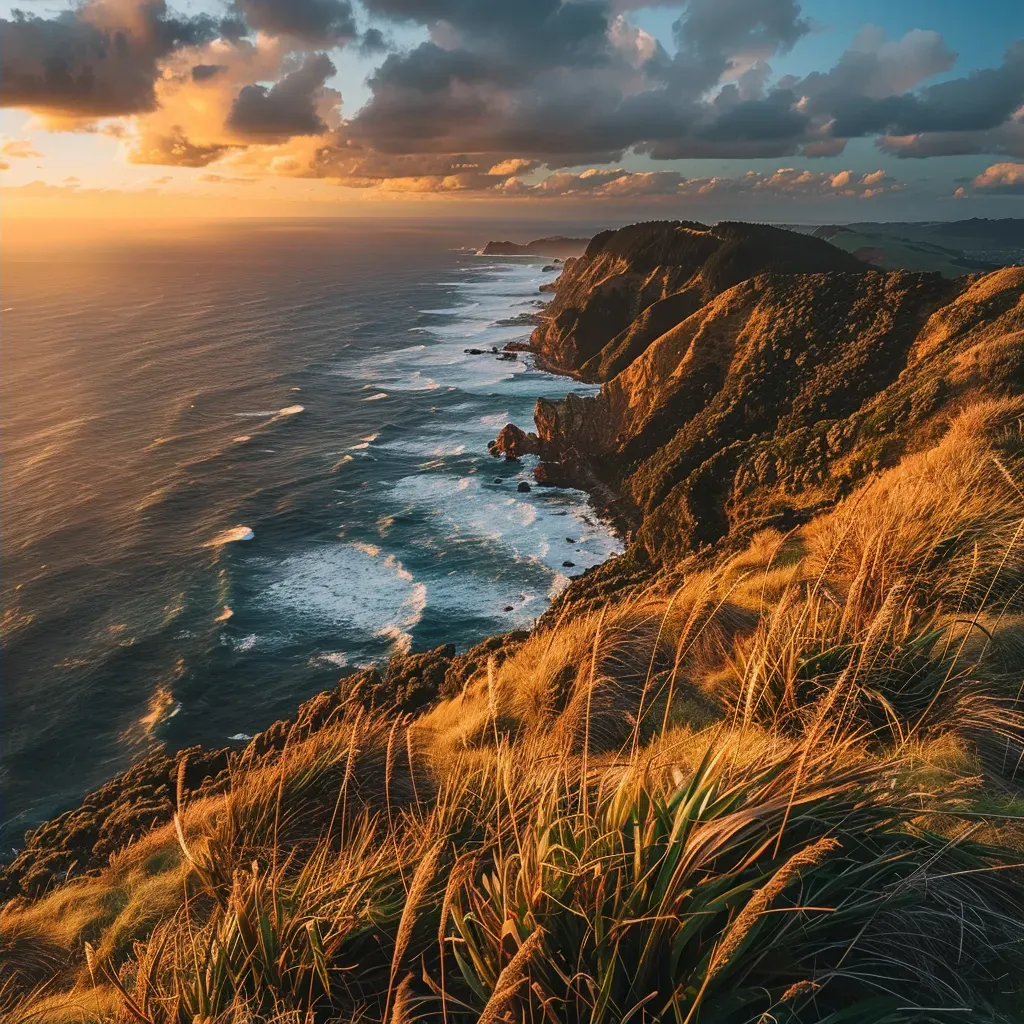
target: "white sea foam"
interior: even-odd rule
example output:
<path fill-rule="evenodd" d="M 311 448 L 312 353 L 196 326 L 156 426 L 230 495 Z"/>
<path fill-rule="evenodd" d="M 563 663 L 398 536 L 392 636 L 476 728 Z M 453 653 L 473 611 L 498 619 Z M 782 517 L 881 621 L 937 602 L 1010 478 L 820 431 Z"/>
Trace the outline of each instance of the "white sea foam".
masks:
<path fill-rule="evenodd" d="M 229 620 L 234 614 L 233 610 L 228 606 L 224 605 L 220 613 L 214 619 L 215 622 L 224 622 Z"/>
<path fill-rule="evenodd" d="M 237 733 L 226 737 L 230 741 L 238 741 L 236 742 L 248 741 L 252 739 L 252 735 L 242 732 Z"/>
<path fill-rule="evenodd" d="M 264 587 L 257 603 L 280 616 L 291 614 L 352 632 L 353 648 L 360 648 L 372 636 L 394 643 L 407 634 L 411 643 L 412 631 L 419 622 L 427 604 L 427 586 L 416 582 L 396 557 L 380 558 L 380 549 L 373 545 L 358 543 L 340 543 L 332 546 L 318 547 L 278 562 L 266 561 L 264 569 L 271 582 Z"/>
<path fill-rule="evenodd" d="M 254 531 L 248 526 L 240 525 L 224 531 L 207 544 L 207 546 L 219 546 L 230 543 L 236 542 L 249 541 L 254 539 Z"/>
<path fill-rule="evenodd" d="M 245 443 L 251 440 L 251 435 L 240 435 L 232 438 L 233 443 L 240 444 Z"/>
<path fill-rule="evenodd" d="M 295 404 L 283 408 L 278 411 L 277 415 L 284 417 L 296 415 L 305 411 L 305 407 L 299 404 Z"/>
<path fill-rule="evenodd" d="M 350 446 L 350 450 L 364 450 L 370 448 L 370 443 L 365 441 L 364 442 Z"/>
<path fill-rule="evenodd" d="M 388 397 L 388 394 L 384 392 L 380 392 L 373 395 L 367 397 L 363 399 L 364 402 L 377 401 Z"/>

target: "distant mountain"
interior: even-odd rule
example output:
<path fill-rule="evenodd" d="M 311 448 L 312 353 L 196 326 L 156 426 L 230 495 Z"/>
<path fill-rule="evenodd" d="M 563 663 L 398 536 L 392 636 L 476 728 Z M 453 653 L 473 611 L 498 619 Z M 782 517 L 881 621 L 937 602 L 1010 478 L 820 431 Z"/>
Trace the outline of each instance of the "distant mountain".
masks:
<path fill-rule="evenodd" d="M 481 255 L 531 255 L 565 259 L 582 255 L 590 240 L 586 238 L 575 238 L 563 236 L 550 236 L 533 240 L 523 244 L 507 241 L 489 241 L 481 251 Z"/>

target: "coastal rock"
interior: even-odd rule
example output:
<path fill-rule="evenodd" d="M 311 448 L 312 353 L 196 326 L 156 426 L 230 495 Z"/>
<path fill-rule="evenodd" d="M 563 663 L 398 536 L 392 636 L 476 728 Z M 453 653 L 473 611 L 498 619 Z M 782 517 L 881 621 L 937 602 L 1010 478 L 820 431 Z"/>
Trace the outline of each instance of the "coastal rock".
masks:
<path fill-rule="evenodd" d="M 444 683 L 439 695 L 443 699 L 450 699 L 460 694 L 469 681 L 481 672 L 486 671 L 488 660 L 493 659 L 495 666 L 499 666 L 520 647 L 530 634 L 525 630 L 516 630 L 510 632 L 489 637 L 452 660 L 446 672 Z"/>
<path fill-rule="evenodd" d="M 382 674 L 375 667 L 342 680 L 340 687 L 345 700 L 358 702 L 369 710 L 396 710 L 402 713 L 417 713 L 436 700 L 444 682 L 446 673 L 456 652 L 454 645 L 446 644 L 425 652 L 393 657 Z"/>
<path fill-rule="evenodd" d="M 524 455 L 533 454 L 539 454 L 540 450 L 537 434 L 528 433 L 513 424 L 509 423 L 500 431 L 495 440 L 495 444 L 489 449 L 493 457 L 503 456 L 507 459 L 517 459 Z"/>
<path fill-rule="evenodd" d="M 645 556 L 656 563 L 675 560 L 745 528 L 791 528 L 840 498 L 863 477 L 895 463 L 923 437 L 937 437 L 950 412 L 977 395 L 1000 397 L 1018 393 L 1024 373 L 1021 332 L 1024 327 L 1024 268 L 950 279 L 937 274 L 859 269 L 815 273 L 763 272 L 705 298 L 691 289 L 647 304 L 624 329 L 603 345 L 612 330 L 601 326 L 643 295 L 636 282 L 693 272 L 661 263 L 680 232 L 694 233 L 693 246 L 711 251 L 698 275 L 703 288 L 728 279 L 732 261 L 722 266 L 723 252 L 746 267 L 757 263 L 747 242 L 753 236 L 766 243 L 787 232 L 719 226 L 711 239 L 707 230 L 656 224 L 627 229 L 628 239 L 595 239 L 587 255 L 563 275 L 571 294 L 556 301 L 562 312 L 533 336 L 536 348 L 573 368 L 590 367 L 599 376 L 616 371 L 596 396 L 537 401 L 535 416 L 539 448 L 546 461 L 534 472 L 538 482 L 589 489 L 600 507 L 617 507 Z M 803 239 L 782 246 L 782 263 L 806 257 Z M 616 287 L 608 282 L 610 251 L 620 263 Z M 597 284 L 590 279 L 597 266 L 605 276 Z M 984 364 L 988 378 L 970 368 Z"/>

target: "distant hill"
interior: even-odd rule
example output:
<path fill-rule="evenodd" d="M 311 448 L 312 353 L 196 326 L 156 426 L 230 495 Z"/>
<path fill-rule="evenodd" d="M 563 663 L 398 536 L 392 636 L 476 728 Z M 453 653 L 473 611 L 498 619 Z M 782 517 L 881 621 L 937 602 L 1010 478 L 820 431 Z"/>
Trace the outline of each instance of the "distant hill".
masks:
<path fill-rule="evenodd" d="M 879 268 L 891 270 L 934 271 L 950 277 L 1024 263 L 1024 219 L 991 220 L 975 218 L 956 222 L 859 222 L 842 226 L 828 225 L 812 229 L 804 227 L 794 229 L 826 239 L 836 246 Z"/>
<path fill-rule="evenodd" d="M 481 255 L 531 255 L 555 258 L 568 258 L 582 255 L 586 249 L 590 240 L 586 238 L 575 238 L 563 236 L 549 236 L 520 244 L 510 241 L 489 241 L 481 251 Z"/>

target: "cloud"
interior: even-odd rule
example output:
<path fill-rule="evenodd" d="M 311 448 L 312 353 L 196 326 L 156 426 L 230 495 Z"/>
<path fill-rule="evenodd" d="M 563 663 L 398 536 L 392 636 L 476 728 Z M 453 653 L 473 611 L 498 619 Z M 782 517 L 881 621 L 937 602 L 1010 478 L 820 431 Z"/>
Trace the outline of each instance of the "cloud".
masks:
<path fill-rule="evenodd" d="M 317 46 L 333 44 L 354 39 L 358 33 L 351 3 L 346 0 L 235 0 L 236 7 L 248 25 L 257 30 L 272 35 L 292 36 L 297 40 Z"/>
<path fill-rule="evenodd" d="M 186 18 L 171 15 L 162 0 L 90 0 L 49 20 L 17 11 L 11 19 L 0 19 L 0 105 L 22 107 L 61 118 L 90 120 L 153 110 L 156 104 L 154 85 L 159 73 L 159 60 L 176 49 L 209 40 L 217 34 L 218 22 L 209 16 Z"/>
<path fill-rule="evenodd" d="M 307 58 L 301 66 L 287 74 L 270 88 L 257 84 L 247 85 L 238 94 L 227 120 L 227 127 L 245 136 L 272 136 L 288 138 L 294 136 L 323 134 L 328 127 L 317 111 L 317 96 L 324 88 L 326 79 L 335 73 L 335 66 L 325 54 L 318 54 Z"/>
<path fill-rule="evenodd" d="M 998 194 L 1024 195 L 1024 163 L 1017 163 L 1005 162 L 992 165 L 976 177 L 973 182 L 974 188 L 981 191 Z"/>
<path fill-rule="evenodd" d="M 195 167 L 205 166 L 229 152 L 232 147 L 217 143 L 206 145 L 197 144 L 189 140 L 180 126 L 173 126 L 167 134 L 146 134 L 137 138 L 128 153 L 131 163 Z"/>
<path fill-rule="evenodd" d="M 10 139 L 0 144 L 0 157 L 15 159 L 41 158 L 42 154 L 38 151 L 29 139 Z"/>
<path fill-rule="evenodd" d="M 197 64 L 192 67 L 191 72 L 191 77 L 194 82 L 205 82 L 228 70 L 228 66 L 223 64 Z"/>
<path fill-rule="evenodd" d="M 693 180 L 717 190 L 726 179 L 684 179 L 674 171 L 650 169 L 649 162 L 685 159 L 768 159 L 787 166 L 811 158 L 840 156 L 850 138 L 871 138 L 884 153 L 905 158 L 981 152 L 1008 159 L 1024 157 L 1024 41 L 1010 44 L 998 66 L 947 79 L 957 57 L 938 33 L 919 29 L 893 39 L 874 26 L 862 29 L 832 67 L 781 78 L 771 66 L 813 30 L 798 0 L 224 0 L 229 17 L 175 15 L 163 0 L 87 0 L 52 17 L 13 16 L 0 24 L 0 103 L 38 112 L 54 127 L 95 128 L 116 135 L 131 162 L 211 168 L 211 173 L 263 174 L 324 179 L 353 187 L 511 195 L 667 194 Z M 366 105 L 342 119 L 340 94 L 329 84 L 346 46 L 374 59 Z M 828 193 L 864 196 L 894 187 L 884 175 L 834 171 L 810 184 Z M 631 11 L 660 4 L 679 13 L 661 42 L 633 22 Z M 645 171 L 618 171 L 635 153 L 647 159 Z M 392 34 L 419 41 L 400 48 L 390 41 Z"/>
<path fill-rule="evenodd" d="M 256 182 L 255 178 L 248 177 L 226 176 L 215 173 L 203 173 L 198 176 L 198 180 L 205 183 L 220 184 L 250 184 Z"/>

